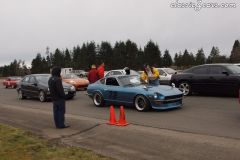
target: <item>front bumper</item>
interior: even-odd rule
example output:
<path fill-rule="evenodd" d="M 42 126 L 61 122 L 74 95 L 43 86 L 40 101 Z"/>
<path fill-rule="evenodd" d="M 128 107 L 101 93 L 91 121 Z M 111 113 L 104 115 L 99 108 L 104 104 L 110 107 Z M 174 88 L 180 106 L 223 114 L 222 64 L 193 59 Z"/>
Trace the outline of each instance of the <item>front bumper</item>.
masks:
<path fill-rule="evenodd" d="M 170 99 L 164 100 L 152 100 L 150 101 L 151 103 L 152 108 L 157 109 L 163 110 L 177 108 L 182 107 L 183 104 L 182 101 L 183 98 L 181 97 L 179 98 Z"/>

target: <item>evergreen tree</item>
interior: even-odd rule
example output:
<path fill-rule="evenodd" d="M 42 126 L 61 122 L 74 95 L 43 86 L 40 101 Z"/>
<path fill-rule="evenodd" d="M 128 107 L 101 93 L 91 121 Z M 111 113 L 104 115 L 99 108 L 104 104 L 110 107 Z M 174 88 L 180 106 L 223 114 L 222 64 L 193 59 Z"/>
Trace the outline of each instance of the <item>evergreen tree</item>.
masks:
<path fill-rule="evenodd" d="M 205 56 L 203 49 L 201 49 L 203 48 L 199 49 L 196 55 L 196 57 L 195 64 L 198 65 L 205 64 L 206 59 Z"/>
<path fill-rule="evenodd" d="M 76 46 L 78 47 L 74 47 L 73 50 L 73 61 L 72 59 L 73 63 L 73 68 L 76 69 L 81 69 L 80 63 L 81 59 L 81 50 L 80 46 Z"/>
<path fill-rule="evenodd" d="M 160 66 L 162 65 L 161 62 L 161 53 L 157 44 L 155 44 L 151 41 L 150 40 L 144 48 L 144 55 L 145 63 L 148 63 L 150 65 L 156 65 Z"/>
<path fill-rule="evenodd" d="M 125 43 L 120 41 L 121 42 L 116 42 L 114 48 L 113 53 L 114 57 L 117 62 L 113 64 L 113 69 L 117 69 L 121 68 L 127 64 L 125 64 L 125 60 L 124 58 L 126 54 L 126 48 Z"/>
<path fill-rule="evenodd" d="M 215 47 L 213 46 L 209 56 L 208 55 L 207 63 L 219 63 L 218 60 L 220 56 L 220 52 L 218 48 L 219 47 Z"/>
<path fill-rule="evenodd" d="M 96 49 L 99 50 L 98 59 L 98 64 L 100 64 L 102 60 L 103 62 L 104 60 L 106 70 L 112 69 L 114 65 L 115 61 L 114 62 L 115 58 L 114 56 L 113 58 L 113 49 L 110 43 L 108 42 L 102 42 L 100 46 L 96 47 L 100 49 Z"/>
<path fill-rule="evenodd" d="M 68 49 L 66 49 L 65 52 L 65 57 L 64 55 L 65 59 L 64 57 L 65 63 L 64 67 L 67 68 L 72 68 L 73 67 L 72 63 L 72 59 L 70 53 Z"/>
<path fill-rule="evenodd" d="M 85 65 L 82 67 L 86 70 L 88 70 L 90 66 L 90 65 L 95 64 L 96 64 L 96 49 L 95 42 L 89 42 L 91 43 L 87 43 L 86 50 L 86 55 L 85 53 L 86 57 Z"/>
<path fill-rule="evenodd" d="M 53 54 L 53 66 L 57 66 L 64 67 L 65 66 L 64 63 L 65 65 L 64 55 L 58 48 L 54 51 L 56 52 Z"/>
<path fill-rule="evenodd" d="M 38 73 L 42 73 L 42 66 L 43 68 L 42 63 L 42 57 L 40 53 L 38 53 L 36 57 L 36 58 L 33 59 L 31 65 L 31 73 L 34 74 Z"/>
<path fill-rule="evenodd" d="M 238 40 L 235 40 L 231 53 L 230 58 L 230 62 L 233 63 L 240 63 L 240 44 Z"/>
<path fill-rule="evenodd" d="M 170 55 L 168 50 L 165 50 L 162 60 L 162 64 L 164 67 L 168 67 L 172 65 L 173 61 L 172 63 L 172 59 L 171 55 Z"/>
<path fill-rule="evenodd" d="M 126 48 L 126 53 L 125 62 L 125 66 L 130 68 L 133 69 L 137 68 L 136 63 L 136 58 L 138 53 L 138 49 L 136 43 L 134 43 L 129 40 L 127 40 L 125 44 Z"/>

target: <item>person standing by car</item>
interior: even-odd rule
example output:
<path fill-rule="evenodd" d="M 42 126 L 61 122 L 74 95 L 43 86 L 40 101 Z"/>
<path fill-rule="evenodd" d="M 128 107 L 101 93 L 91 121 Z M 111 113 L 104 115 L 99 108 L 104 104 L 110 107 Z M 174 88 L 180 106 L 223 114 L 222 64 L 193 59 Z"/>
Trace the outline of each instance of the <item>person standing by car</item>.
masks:
<path fill-rule="evenodd" d="M 67 128 L 70 126 L 66 125 L 65 124 L 65 116 L 64 118 L 65 110 L 65 95 L 64 91 L 60 74 L 61 74 L 61 68 L 59 67 L 53 67 L 52 71 L 52 75 L 49 80 L 48 83 L 51 96 L 53 102 L 53 106 L 54 120 L 56 128 L 60 128 L 59 129 L 63 128 Z"/>
<path fill-rule="evenodd" d="M 126 75 L 130 75 L 130 71 L 129 67 L 126 67 L 124 68 Z"/>
<path fill-rule="evenodd" d="M 90 84 L 94 83 L 99 79 L 98 74 L 96 67 L 97 66 L 93 64 L 91 67 L 91 69 L 88 74 L 88 79 Z"/>
<path fill-rule="evenodd" d="M 159 80 L 159 74 L 160 76 L 158 69 L 153 66 L 151 66 L 150 71 L 151 69 L 152 75 L 153 76 L 149 77 L 149 84 L 156 85 L 160 85 Z"/>
<path fill-rule="evenodd" d="M 150 65 L 145 65 L 143 68 L 143 72 L 140 77 L 141 81 L 147 83 L 149 83 L 151 85 L 159 85 L 159 73 L 157 69 L 158 68 L 152 67 L 148 66 Z"/>
<path fill-rule="evenodd" d="M 103 61 L 101 64 L 97 69 L 97 71 L 99 79 L 103 78 L 104 76 L 105 66 Z"/>

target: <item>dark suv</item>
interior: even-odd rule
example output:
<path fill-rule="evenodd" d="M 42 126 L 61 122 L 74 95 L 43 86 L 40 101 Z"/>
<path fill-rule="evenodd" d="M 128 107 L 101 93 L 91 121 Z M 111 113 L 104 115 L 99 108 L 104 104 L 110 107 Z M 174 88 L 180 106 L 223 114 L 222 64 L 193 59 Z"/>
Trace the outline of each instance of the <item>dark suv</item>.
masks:
<path fill-rule="evenodd" d="M 178 74 L 174 74 L 171 79 L 171 83 L 174 83 L 176 87 L 183 91 L 184 95 L 189 95 L 193 92 L 202 93 L 221 93 L 231 95 L 237 95 L 240 87 L 240 67 L 230 64 L 206 64 L 204 65 L 196 66 L 182 72 L 182 73 Z"/>
<path fill-rule="evenodd" d="M 20 82 L 17 88 L 19 99 L 24 99 L 28 97 L 34 97 L 39 98 L 40 101 L 43 102 L 47 100 L 49 98 L 51 98 L 48 86 L 48 81 L 51 75 L 49 74 L 31 74 L 33 75 L 28 75 L 23 78 Z M 71 99 L 75 96 L 76 92 L 75 87 L 69 84 L 63 82 L 62 81 L 64 90 L 66 97 L 66 99 Z"/>

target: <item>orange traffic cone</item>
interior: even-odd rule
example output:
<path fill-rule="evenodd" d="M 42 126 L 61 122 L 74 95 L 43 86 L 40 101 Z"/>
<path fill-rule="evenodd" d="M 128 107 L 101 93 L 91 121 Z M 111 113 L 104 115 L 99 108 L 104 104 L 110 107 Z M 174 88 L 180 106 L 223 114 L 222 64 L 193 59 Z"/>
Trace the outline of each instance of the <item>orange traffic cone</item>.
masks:
<path fill-rule="evenodd" d="M 115 125 L 117 122 L 115 116 L 114 107 L 112 106 L 110 106 L 110 116 L 108 124 L 111 125 Z"/>
<path fill-rule="evenodd" d="M 122 106 L 120 106 L 120 117 L 118 123 L 115 125 L 120 126 L 125 126 L 129 124 L 130 123 L 127 123 L 125 118 L 124 107 Z"/>

